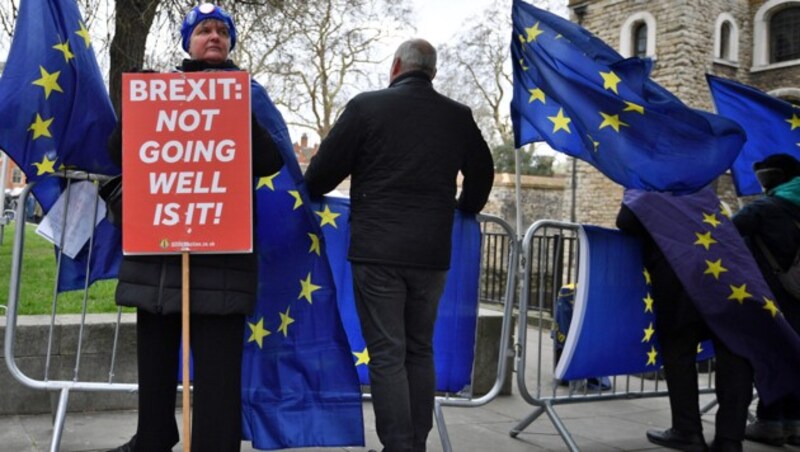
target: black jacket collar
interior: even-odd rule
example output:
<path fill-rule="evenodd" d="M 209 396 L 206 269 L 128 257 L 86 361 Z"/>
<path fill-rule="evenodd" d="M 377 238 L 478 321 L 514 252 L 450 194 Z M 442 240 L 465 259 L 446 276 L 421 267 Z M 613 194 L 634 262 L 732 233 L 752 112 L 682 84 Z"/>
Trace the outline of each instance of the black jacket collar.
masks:
<path fill-rule="evenodd" d="M 390 85 L 390 88 L 401 84 L 414 83 L 418 83 L 422 82 L 428 86 L 432 85 L 432 81 L 428 74 L 422 71 L 409 71 L 398 76 Z"/>
<path fill-rule="evenodd" d="M 218 64 L 213 64 L 200 60 L 184 59 L 178 69 L 184 72 L 196 72 L 208 70 L 238 70 L 239 68 L 230 60 L 226 60 L 225 62 Z"/>

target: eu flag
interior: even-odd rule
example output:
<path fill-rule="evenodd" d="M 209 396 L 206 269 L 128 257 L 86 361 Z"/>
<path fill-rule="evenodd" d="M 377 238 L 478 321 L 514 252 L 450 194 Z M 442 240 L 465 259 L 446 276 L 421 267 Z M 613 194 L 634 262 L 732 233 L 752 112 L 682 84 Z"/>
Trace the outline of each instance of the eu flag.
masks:
<path fill-rule="evenodd" d="M 452 235 L 451 264 L 445 288 L 439 303 L 433 343 L 436 374 L 436 390 L 446 392 L 460 392 L 470 385 L 474 356 L 478 304 L 481 240 L 480 226 L 474 217 L 456 210 Z M 361 384 L 369 385 L 368 365 L 369 353 L 362 335 L 353 293 L 351 264 L 347 259 L 349 240 L 349 198 L 326 197 L 323 202 L 313 209 L 321 220 L 326 250 L 337 288 L 339 309 L 351 347 L 351 351 Z"/>
<path fill-rule="evenodd" d="M 754 368 L 754 380 L 760 398 L 766 403 L 791 394 L 800 397 L 800 338 L 783 316 L 746 245 L 733 224 L 720 210 L 721 202 L 709 188 L 684 196 L 638 190 L 626 190 L 623 201 L 633 212 L 654 239 L 709 328 L 731 351 L 747 359 Z"/>
<path fill-rule="evenodd" d="M 707 75 L 707 79 L 718 113 L 740 123 L 746 132 L 748 139 L 741 152 L 731 168 L 735 187 L 739 196 L 746 196 L 760 194 L 762 189 L 756 178 L 752 167 L 753 163 L 760 161 L 772 154 L 785 153 L 800 159 L 800 107 L 770 95 L 753 87 L 742 84 L 735 81 Z"/>
<path fill-rule="evenodd" d="M 364 441 L 361 392 L 350 349 L 338 312 L 336 286 L 326 254 L 321 229 L 329 219 L 319 217 L 311 210 L 303 178 L 284 121 L 262 87 L 252 84 L 252 109 L 259 122 L 271 135 L 282 155 L 285 165 L 277 174 L 257 180 L 257 214 L 256 246 L 259 259 L 259 289 L 257 306 L 253 315 L 249 316 L 243 360 L 243 381 L 242 394 L 244 437 L 259 449 L 362 445 Z"/>
<path fill-rule="evenodd" d="M 651 61 L 636 58 L 624 59 L 606 44 L 578 25 L 519 0 L 514 0 L 512 13 L 513 31 L 511 46 L 514 70 L 514 96 L 510 107 L 517 147 L 529 142 L 545 140 L 555 149 L 590 163 L 609 178 L 626 187 L 675 192 L 691 192 L 702 188 L 728 169 L 745 141 L 745 134 L 735 122 L 712 114 L 688 108 L 676 97 L 650 79 Z"/>
<path fill-rule="evenodd" d="M 575 289 L 574 309 L 565 340 L 558 339 L 565 344 L 554 375 L 559 379 L 571 380 L 601 376 L 626 375 L 657 371 L 662 365 L 655 319 L 654 300 L 651 293 L 651 281 L 648 270 L 644 267 L 641 243 L 638 239 L 618 231 L 595 226 L 583 226 L 578 233 L 581 239 L 580 252 L 579 283 Z M 709 359 L 713 354 L 713 348 L 709 340 L 698 345 L 698 360 Z"/>
<path fill-rule="evenodd" d="M 29 182 L 38 182 L 33 192 L 46 213 L 53 205 L 65 188 L 62 178 L 47 177 L 64 169 L 75 169 L 104 174 L 117 174 L 120 170 L 109 160 L 105 142 L 116 121 L 91 45 L 89 34 L 74 0 L 22 0 L 12 43 L 5 70 L 0 78 L 0 145 L 24 172 Z M 96 229 L 91 254 L 87 245 L 73 260 L 64 255 L 59 276 L 59 290 L 81 289 L 85 283 L 87 260 L 91 259 L 90 282 L 99 279 L 115 277 L 121 255 L 118 230 L 104 220 Z"/>

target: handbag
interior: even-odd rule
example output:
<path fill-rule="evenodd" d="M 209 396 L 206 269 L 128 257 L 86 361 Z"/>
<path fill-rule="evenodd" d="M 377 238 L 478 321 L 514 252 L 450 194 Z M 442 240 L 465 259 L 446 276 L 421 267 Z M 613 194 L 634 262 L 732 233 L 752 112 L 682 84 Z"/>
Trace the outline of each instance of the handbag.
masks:
<path fill-rule="evenodd" d="M 98 195 L 106 202 L 106 219 L 111 223 L 117 226 L 121 226 L 122 222 L 122 176 L 118 175 L 110 179 L 101 185 L 98 190 Z"/>

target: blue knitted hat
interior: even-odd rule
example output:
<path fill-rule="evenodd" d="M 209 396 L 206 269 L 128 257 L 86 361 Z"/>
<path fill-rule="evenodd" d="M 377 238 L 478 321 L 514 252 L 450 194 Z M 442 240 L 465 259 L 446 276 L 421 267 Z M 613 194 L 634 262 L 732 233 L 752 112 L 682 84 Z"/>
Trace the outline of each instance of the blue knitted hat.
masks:
<path fill-rule="evenodd" d="M 190 37 L 194 29 L 198 24 L 207 19 L 216 19 L 225 23 L 228 27 L 230 38 L 230 50 L 234 49 L 237 37 L 235 25 L 231 16 L 226 11 L 219 7 L 210 3 L 204 3 L 190 10 L 184 19 L 181 27 L 182 45 L 184 50 L 188 52 Z"/>

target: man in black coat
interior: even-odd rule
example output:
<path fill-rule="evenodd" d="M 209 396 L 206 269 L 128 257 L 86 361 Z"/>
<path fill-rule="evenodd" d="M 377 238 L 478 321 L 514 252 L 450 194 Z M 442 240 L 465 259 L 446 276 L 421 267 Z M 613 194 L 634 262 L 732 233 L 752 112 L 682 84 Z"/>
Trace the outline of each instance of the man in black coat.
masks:
<path fill-rule="evenodd" d="M 656 319 L 656 329 L 661 351 L 671 413 L 671 427 L 665 430 L 648 429 L 646 436 L 650 442 L 664 447 L 691 452 L 705 452 L 709 450 L 704 437 L 699 406 L 698 376 L 696 361 L 698 343 L 708 338 L 712 340 L 716 356 L 716 369 L 715 390 L 719 407 L 716 414 L 715 437 L 710 448 L 712 452 L 741 452 L 747 412 L 752 392 L 752 369 L 745 359 L 735 354 L 711 332 L 664 254 L 646 228 L 627 205 L 622 204 L 615 223 L 619 229 L 642 240 L 645 267 L 651 277 Z"/>
<path fill-rule="evenodd" d="M 785 318 L 796 331 L 800 332 L 800 299 L 794 297 L 785 289 L 776 273 L 776 267 L 783 271 L 792 265 L 800 247 L 800 162 L 789 154 L 776 154 L 754 164 L 754 171 L 766 195 L 748 204 L 735 215 L 732 220 L 748 245 Z M 800 399 L 788 396 L 766 406 L 760 399 L 757 408 L 757 420 L 746 427 L 745 438 L 779 447 L 787 442 L 793 445 L 800 445 Z"/>
<path fill-rule="evenodd" d="M 389 88 L 361 94 L 352 99 L 310 163 L 305 178 L 311 197 L 322 196 L 351 174 L 351 238 L 348 259 L 352 262 L 354 291 L 363 334 L 370 354 L 370 381 L 378 435 L 387 452 L 424 451 L 428 434 L 432 426 L 435 380 L 432 344 L 434 324 L 450 261 L 452 225 L 456 208 L 469 213 L 478 213 L 486 203 L 493 181 L 493 163 L 489 149 L 473 119 L 470 109 L 436 92 L 431 84 L 436 72 L 436 50 L 426 41 L 418 39 L 401 43 L 392 62 Z M 463 174 L 462 191 L 456 202 L 458 172 Z"/>

